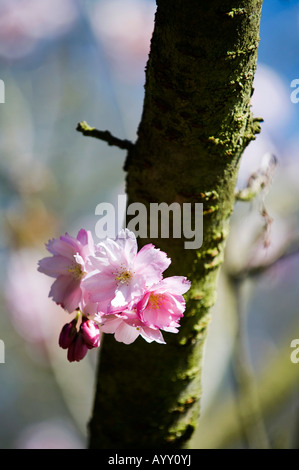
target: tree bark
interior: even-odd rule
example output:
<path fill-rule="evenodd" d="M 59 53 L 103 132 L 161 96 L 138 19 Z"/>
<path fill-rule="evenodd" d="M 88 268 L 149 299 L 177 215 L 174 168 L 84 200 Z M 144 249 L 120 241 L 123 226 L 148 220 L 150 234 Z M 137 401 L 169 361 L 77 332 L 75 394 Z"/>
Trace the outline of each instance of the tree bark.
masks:
<path fill-rule="evenodd" d="M 202 362 L 210 309 L 215 301 L 218 271 L 222 262 L 225 243 L 229 228 L 229 218 L 234 206 L 234 193 L 239 161 L 244 149 L 260 130 L 259 119 L 254 119 L 250 110 L 250 100 L 256 63 L 262 0 L 211 0 L 207 2 L 196 0 L 157 0 L 157 9 L 149 59 L 147 63 L 144 106 L 136 143 L 129 149 L 126 162 L 128 203 L 141 202 L 147 207 L 154 202 L 203 203 L 203 245 L 197 250 L 184 248 L 184 238 L 139 239 L 140 246 L 150 242 L 167 252 L 173 263 L 164 275 L 184 275 L 193 282 L 186 296 L 187 307 L 179 334 L 164 333 L 167 345 L 149 344 L 139 338 L 130 346 L 116 342 L 110 334 L 104 337 L 99 366 L 93 414 L 90 424 L 90 447 L 106 449 L 120 448 L 151 449 L 183 448 L 187 446 L 198 421 L 200 404 Z"/>

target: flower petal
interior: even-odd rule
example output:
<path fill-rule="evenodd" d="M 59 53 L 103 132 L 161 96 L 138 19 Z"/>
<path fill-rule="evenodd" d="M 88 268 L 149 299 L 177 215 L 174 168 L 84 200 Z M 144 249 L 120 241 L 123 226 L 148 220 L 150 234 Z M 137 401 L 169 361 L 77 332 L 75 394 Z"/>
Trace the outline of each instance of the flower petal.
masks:
<path fill-rule="evenodd" d="M 92 302 L 102 302 L 108 300 L 110 301 L 114 298 L 116 285 L 113 277 L 100 272 L 92 272 L 83 278 L 82 285 L 87 292 L 89 293 L 89 297 Z"/>
<path fill-rule="evenodd" d="M 166 344 L 166 343 L 160 330 L 151 328 L 145 326 L 140 330 L 140 334 L 147 342 L 151 343 L 149 342 L 155 341 L 161 344 Z"/>
<path fill-rule="evenodd" d="M 159 282 L 162 278 L 162 273 L 170 266 L 171 260 L 167 257 L 166 253 L 156 248 L 151 244 L 147 244 L 138 252 L 134 264 L 134 270 L 136 274 L 141 279 L 145 282 L 147 287 L 149 287 Z"/>
<path fill-rule="evenodd" d="M 116 329 L 114 337 L 115 337 L 116 341 L 125 343 L 126 344 L 130 344 L 134 342 L 138 336 L 139 336 L 140 332 L 137 328 L 127 325 L 123 320 L 117 329 Z"/>
<path fill-rule="evenodd" d="M 80 281 L 75 280 L 68 276 L 59 276 L 56 280 L 52 285 L 50 290 L 49 297 L 52 297 L 55 302 L 60 305 L 66 310 L 71 313 L 78 308 L 82 296 L 82 292 L 80 286 Z"/>
<path fill-rule="evenodd" d="M 157 292 L 162 293 L 167 292 L 172 293 L 177 295 L 179 294 L 181 295 L 185 293 L 190 289 L 191 285 L 191 283 L 186 277 L 182 276 L 172 276 L 170 277 L 164 278 L 159 284 L 155 290 Z"/>
<path fill-rule="evenodd" d="M 67 234 L 65 234 L 65 236 L 58 239 L 54 239 L 50 240 L 46 246 L 49 252 L 54 255 L 60 255 L 66 257 L 70 259 L 73 259 L 73 255 L 77 252 L 79 252 L 79 243 L 74 241 L 76 240 L 74 239 Z"/>
<path fill-rule="evenodd" d="M 42 259 L 38 262 L 38 271 L 47 275 L 51 277 L 57 277 L 60 275 L 66 275 L 68 274 L 68 270 L 72 263 L 71 263 L 70 259 L 63 256 L 57 255 L 55 255 L 51 257 L 46 257 Z"/>
<path fill-rule="evenodd" d="M 123 321 L 121 318 L 118 318 L 111 315 L 112 316 L 109 315 L 107 319 L 103 319 L 101 320 L 105 323 L 100 323 L 101 330 L 103 333 L 107 333 L 114 334 L 117 329 Z"/>

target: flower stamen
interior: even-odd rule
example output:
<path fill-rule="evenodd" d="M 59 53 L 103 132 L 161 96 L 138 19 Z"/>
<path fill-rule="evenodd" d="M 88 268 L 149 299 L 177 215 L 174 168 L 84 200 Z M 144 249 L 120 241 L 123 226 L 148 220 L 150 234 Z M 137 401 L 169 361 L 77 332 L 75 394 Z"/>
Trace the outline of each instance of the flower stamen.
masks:
<path fill-rule="evenodd" d="M 157 309 L 161 307 L 162 304 L 163 306 L 163 295 L 161 294 L 157 294 L 151 293 L 149 299 L 148 304 L 149 302 L 149 307 L 153 309 Z"/>
<path fill-rule="evenodd" d="M 81 265 L 77 263 L 73 263 L 68 269 L 67 271 L 72 275 L 74 279 L 79 280 L 86 274 L 82 269 L 82 267 Z"/>
<path fill-rule="evenodd" d="M 133 276 L 133 273 L 126 269 L 120 270 L 117 274 L 116 278 L 115 278 L 119 285 L 120 284 L 124 284 L 129 285 L 129 283 Z"/>

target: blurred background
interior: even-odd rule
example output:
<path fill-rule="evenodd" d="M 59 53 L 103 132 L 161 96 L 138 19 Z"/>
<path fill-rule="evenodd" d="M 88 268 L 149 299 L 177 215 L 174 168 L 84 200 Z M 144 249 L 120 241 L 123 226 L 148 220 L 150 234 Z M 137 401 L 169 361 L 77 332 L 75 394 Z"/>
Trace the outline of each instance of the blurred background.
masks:
<path fill-rule="evenodd" d="M 135 141 L 143 103 L 144 70 L 148 55 L 156 5 L 152 0 L 0 0 L 0 78 L 5 84 L 4 96 L 0 105 L 0 225 L 1 289 L 0 338 L 4 344 L 5 357 L 0 366 L 0 448 L 85 448 L 93 398 L 97 351 L 91 350 L 83 362 L 70 364 L 57 343 L 61 326 L 71 318 L 47 298 L 52 280 L 37 272 L 37 261 L 47 254 L 44 243 L 66 231 L 75 237 L 81 226 L 94 232 L 96 221 L 95 208 L 101 201 L 116 204 L 118 194 L 124 194 L 124 151 L 75 132 L 77 124 L 81 120 L 124 139 Z M 254 116 L 263 116 L 262 132 L 246 151 L 241 162 L 238 189 L 246 187 L 249 177 L 267 166 L 267 154 L 275 155 L 278 163 L 264 191 L 252 202 L 238 202 L 233 215 L 225 262 L 219 281 L 218 299 L 213 311 L 209 337 L 206 345 L 201 419 L 192 443 L 193 448 L 237 448 L 258 447 L 299 448 L 299 364 L 291 361 L 291 341 L 299 337 L 299 208 L 299 104 L 291 101 L 291 82 L 299 77 L 299 2 L 294 0 L 264 0 L 258 63 L 252 104 Z"/>

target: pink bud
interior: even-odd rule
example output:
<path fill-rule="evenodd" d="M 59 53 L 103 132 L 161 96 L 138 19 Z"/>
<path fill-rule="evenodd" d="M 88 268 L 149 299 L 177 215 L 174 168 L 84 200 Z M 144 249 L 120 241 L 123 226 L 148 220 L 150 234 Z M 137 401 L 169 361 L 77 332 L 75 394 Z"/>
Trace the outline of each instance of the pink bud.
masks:
<path fill-rule="evenodd" d="M 73 321 L 64 325 L 61 331 L 59 338 L 59 346 L 63 348 L 63 349 L 67 349 L 70 346 L 74 339 L 77 332 L 76 327 L 77 320 L 75 318 Z"/>
<path fill-rule="evenodd" d="M 90 320 L 86 320 L 81 323 L 80 331 L 82 335 L 82 337 L 86 345 L 89 349 L 91 349 L 95 347 L 98 347 L 100 343 L 100 332 L 99 328 L 94 321 Z"/>
<path fill-rule="evenodd" d="M 88 348 L 83 339 L 81 334 L 77 332 L 74 339 L 70 345 L 68 349 L 67 356 L 68 361 L 71 362 L 77 361 L 78 362 L 82 359 L 84 358 L 88 351 Z"/>

